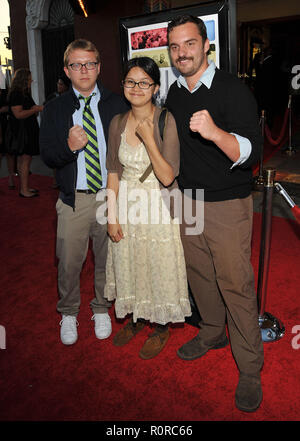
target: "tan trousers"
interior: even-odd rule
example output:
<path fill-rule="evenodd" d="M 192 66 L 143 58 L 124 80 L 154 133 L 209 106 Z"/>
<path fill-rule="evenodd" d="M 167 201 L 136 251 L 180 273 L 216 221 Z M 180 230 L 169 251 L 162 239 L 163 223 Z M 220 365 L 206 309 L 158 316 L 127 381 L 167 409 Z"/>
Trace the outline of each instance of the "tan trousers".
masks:
<path fill-rule="evenodd" d="M 65 204 L 59 199 L 56 205 L 58 219 L 57 228 L 57 239 L 56 250 L 59 261 L 58 268 L 58 282 L 59 300 L 57 304 L 57 309 L 61 314 L 77 316 L 80 306 L 80 276 L 83 264 L 87 255 L 90 237 L 93 243 L 94 265 L 94 280 L 95 296 L 90 304 L 93 313 L 105 313 L 111 305 L 103 296 L 105 281 L 105 274 L 107 251 L 107 225 L 100 225 L 96 220 L 96 211 L 100 204 L 96 199 L 96 195 L 92 194 L 76 193 L 75 206 L 75 211 L 69 206 Z"/>
<path fill-rule="evenodd" d="M 250 262 L 253 212 L 253 204 L 252 195 L 244 199 L 238 199 L 219 202 L 204 202 L 204 229 L 202 234 L 196 235 L 187 235 L 185 229 L 187 225 L 183 222 L 181 226 L 181 233 L 187 268 L 187 276 L 198 309 L 202 319 L 199 334 L 205 343 L 212 344 L 218 342 L 225 332 L 225 320 L 227 322 L 231 346 L 234 357 L 240 371 L 247 374 L 258 375 L 263 363 L 263 347 L 258 318 L 257 296 L 255 290 L 253 270 Z"/>

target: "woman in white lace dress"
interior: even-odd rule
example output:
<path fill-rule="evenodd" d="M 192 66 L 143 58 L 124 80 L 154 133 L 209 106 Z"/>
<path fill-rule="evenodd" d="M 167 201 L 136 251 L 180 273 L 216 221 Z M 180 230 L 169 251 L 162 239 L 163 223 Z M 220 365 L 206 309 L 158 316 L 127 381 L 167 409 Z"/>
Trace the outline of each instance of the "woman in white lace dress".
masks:
<path fill-rule="evenodd" d="M 154 61 L 146 56 L 129 60 L 123 82 L 125 96 L 131 104 L 131 110 L 127 113 L 115 116 L 110 125 L 107 162 L 108 178 L 108 233 L 110 237 L 106 270 L 105 297 L 109 300 L 115 300 L 115 310 L 117 318 L 123 318 L 131 314 L 129 321 L 115 336 L 113 341 L 116 346 L 122 346 L 130 341 L 145 325 L 147 320 L 155 326 L 139 353 L 140 357 L 144 359 L 154 358 L 163 348 L 169 337 L 169 323 L 185 322 L 185 317 L 191 315 L 184 257 L 179 228 L 179 219 L 174 216 L 174 209 L 168 203 L 170 192 L 179 192 L 175 179 L 179 169 L 179 143 L 175 121 L 169 111 L 165 122 L 163 141 L 161 138 L 158 123 L 161 110 L 153 104 L 153 96 L 157 93 L 160 83 L 159 69 Z M 114 197 L 118 205 L 114 207 Z M 144 178 L 140 179 L 146 170 Z"/>

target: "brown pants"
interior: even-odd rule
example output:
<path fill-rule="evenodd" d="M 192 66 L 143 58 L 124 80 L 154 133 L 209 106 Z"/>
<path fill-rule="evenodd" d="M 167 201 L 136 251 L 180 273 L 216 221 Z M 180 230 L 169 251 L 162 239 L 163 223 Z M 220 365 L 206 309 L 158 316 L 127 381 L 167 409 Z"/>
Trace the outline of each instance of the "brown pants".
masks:
<path fill-rule="evenodd" d="M 93 313 L 105 313 L 111 305 L 103 296 L 105 281 L 105 274 L 107 251 L 107 225 L 100 225 L 96 220 L 96 211 L 100 204 L 96 199 L 96 195 L 92 194 L 76 193 L 75 206 L 75 211 L 69 206 L 65 204 L 59 199 L 56 205 L 58 219 L 57 230 L 57 243 L 56 250 L 59 261 L 58 268 L 58 282 L 59 300 L 57 305 L 57 309 L 61 314 L 70 315 L 77 315 L 80 307 L 80 276 L 83 264 L 86 258 L 88 250 L 89 240 L 91 237 L 93 244 L 94 261 L 95 263 L 94 278 L 95 296 L 90 305 Z"/>
<path fill-rule="evenodd" d="M 194 235 L 187 235 L 185 230 L 186 226 L 184 219 L 181 225 L 181 233 L 187 268 L 187 276 L 198 309 L 202 319 L 199 334 L 204 342 L 208 344 L 213 344 L 217 342 L 224 336 L 226 318 L 232 351 L 239 369 L 242 373 L 257 375 L 263 366 L 263 347 L 258 319 L 257 299 L 255 290 L 253 270 L 250 260 L 251 254 L 251 246 L 253 207 L 252 195 L 244 199 L 238 199 L 219 202 L 204 202 L 204 229 L 202 234 Z"/>

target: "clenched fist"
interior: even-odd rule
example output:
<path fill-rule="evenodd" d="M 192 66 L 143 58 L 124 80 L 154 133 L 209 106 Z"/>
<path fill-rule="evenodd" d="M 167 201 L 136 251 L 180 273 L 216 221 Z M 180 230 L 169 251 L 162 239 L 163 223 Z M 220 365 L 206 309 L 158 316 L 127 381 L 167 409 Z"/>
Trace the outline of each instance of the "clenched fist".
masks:
<path fill-rule="evenodd" d="M 208 140 L 214 141 L 215 138 L 219 129 L 215 124 L 208 111 L 206 110 L 200 110 L 202 111 L 195 112 L 192 116 L 190 120 L 190 130 L 194 132 L 198 132 L 202 137 Z"/>
<path fill-rule="evenodd" d="M 72 151 L 76 151 L 81 149 L 86 146 L 87 142 L 88 142 L 88 138 L 84 130 L 81 126 L 77 125 L 74 125 L 69 131 L 68 143 L 69 147 Z"/>
<path fill-rule="evenodd" d="M 147 141 L 153 139 L 154 130 L 154 126 L 152 121 L 150 119 L 146 118 L 140 122 L 136 128 L 136 134 L 145 142 L 143 143 L 147 143 Z"/>

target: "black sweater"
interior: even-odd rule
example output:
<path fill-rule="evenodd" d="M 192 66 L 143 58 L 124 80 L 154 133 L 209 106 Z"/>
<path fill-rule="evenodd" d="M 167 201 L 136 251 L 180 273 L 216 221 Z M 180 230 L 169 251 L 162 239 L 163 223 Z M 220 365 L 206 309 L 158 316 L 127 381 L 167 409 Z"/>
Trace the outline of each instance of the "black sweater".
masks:
<path fill-rule="evenodd" d="M 167 98 L 166 105 L 175 117 L 180 141 L 180 149 L 181 163 L 178 181 L 180 189 L 204 189 L 204 197 L 206 201 L 219 201 L 246 197 L 251 193 L 252 179 L 252 172 L 251 167 L 259 160 L 262 144 L 262 139 L 259 128 L 256 102 L 250 90 L 237 78 L 227 72 L 216 69 L 210 90 L 203 84 L 196 92 L 191 93 L 184 87 L 179 88 L 176 82 L 171 85 Z M 189 121 L 193 113 L 204 109 L 208 110 L 216 125 L 227 132 L 234 133 L 249 139 L 252 146 L 250 157 L 242 164 L 231 169 L 233 162 L 212 142 L 202 138 L 200 134 L 189 130 Z"/>
<path fill-rule="evenodd" d="M 74 208 L 75 200 L 75 189 L 77 178 L 77 163 L 78 153 L 73 153 L 70 149 L 67 142 L 69 130 L 73 125 L 72 115 L 80 106 L 79 101 L 74 92 L 72 86 L 68 91 L 57 98 L 48 102 L 43 110 L 40 131 L 40 153 L 43 160 L 49 167 L 56 169 L 56 178 L 60 188 L 60 198 L 67 204 Z M 120 96 L 111 92 L 98 83 L 98 87 L 102 96 L 98 104 L 99 113 L 103 127 L 105 138 L 107 144 L 108 138 L 108 131 L 111 120 L 116 114 L 124 112 L 128 110 L 128 106 Z"/>

